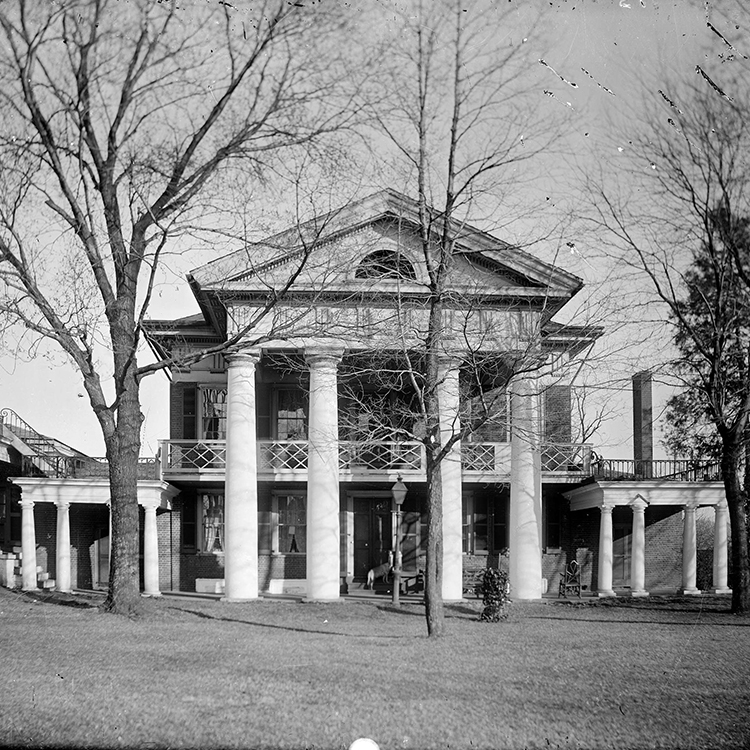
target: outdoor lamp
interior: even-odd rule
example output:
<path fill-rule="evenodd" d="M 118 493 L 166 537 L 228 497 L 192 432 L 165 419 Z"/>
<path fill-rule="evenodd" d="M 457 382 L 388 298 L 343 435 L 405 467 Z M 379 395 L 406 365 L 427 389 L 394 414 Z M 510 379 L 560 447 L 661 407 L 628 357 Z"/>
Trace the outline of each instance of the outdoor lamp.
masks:
<path fill-rule="evenodd" d="M 391 487 L 392 497 L 396 505 L 395 518 L 396 516 L 395 533 L 395 556 L 393 572 L 392 603 L 397 606 L 400 605 L 401 554 L 401 508 L 408 490 L 402 479 L 401 475 L 398 475 L 397 482 Z"/>

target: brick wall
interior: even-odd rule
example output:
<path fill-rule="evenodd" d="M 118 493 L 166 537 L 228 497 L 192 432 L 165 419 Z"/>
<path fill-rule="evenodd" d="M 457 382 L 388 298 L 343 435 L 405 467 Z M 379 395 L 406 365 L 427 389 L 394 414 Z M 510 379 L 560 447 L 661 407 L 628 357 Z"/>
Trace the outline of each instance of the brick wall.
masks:
<path fill-rule="evenodd" d="M 650 506 L 645 513 L 646 528 L 645 533 L 645 586 L 647 590 L 672 589 L 676 590 L 681 589 L 682 579 L 682 551 L 683 513 L 681 507 L 667 506 Z"/>

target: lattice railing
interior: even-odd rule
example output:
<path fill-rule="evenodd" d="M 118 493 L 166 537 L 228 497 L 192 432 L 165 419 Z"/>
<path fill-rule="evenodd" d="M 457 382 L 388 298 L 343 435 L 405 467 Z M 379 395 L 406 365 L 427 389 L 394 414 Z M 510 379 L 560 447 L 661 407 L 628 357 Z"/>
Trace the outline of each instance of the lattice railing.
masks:
<path fill-rule="evenodd" d="M 606 480 L 630 480 L 653 479 L 676 481 L 721 481 L 721 474 L 719 462 L 705 462 L 683 459 L 634 460 L 630 459 L 606 459 L 595 455 L 591 463 L 591 472 L 596 478 Z"/>
<path fill-rule="evenodd" d="M 259 454 L 258 469 L 262 471 L 286 472 L 295 471 L 305 471 L 307 467 L 308 445 L 307 441 L 258 441 Z"/>
<path fill-rule="evenodd" d="M 226 441 L 220 440 L 207 440 L 203 441 L 187 440 L 171 440 L 161 442 L 161 457 L 163 473 L 224 473 L 226 466 Z"/>
<path fill-rule="evenodd" d="M 423 446 L 418 442 L 401 442 L 379 441 L 366 442 L 358 441 L 341 441 L 339 445 L 339 461 L 340 469 L 344 471 L 381 473 L 388 472 L 400 472 L 404 474 L 422 473 L 425 469 Z"/>
<path fill-rule="evenodd" d="M 542 448 L 542 472 L 557 472 L 590 474 L 591 445 L 585 444 L 570 444 L 556 443 L 554 444 L 544 444 Z"/>

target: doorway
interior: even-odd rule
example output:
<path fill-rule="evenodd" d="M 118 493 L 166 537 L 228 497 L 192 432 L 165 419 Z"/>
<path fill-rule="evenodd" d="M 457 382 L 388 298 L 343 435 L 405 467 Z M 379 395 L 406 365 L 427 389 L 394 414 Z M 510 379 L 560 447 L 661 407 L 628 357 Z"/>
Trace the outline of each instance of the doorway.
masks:
<path fill-rule="evenodd" d="M 95 536 L 92 572 L 92 587 L 95 589 L 108 589 L 109 581 L 110 545 L 109 526 L 96 528 Z"/>
<path fill-rule="evenodd" d="M 626 587 L 630 585 L 630 572 L 632 529 L 632 523 L 615 523 L 613 526 L 613 569 L 612 578 L 614 587 Z"/>
<path fill-rule="evenodd" d="M 388 497 L 353 497 L 354 543 L 354 581 L 365 581 L 369 570 L 388 561 L 388 554 L 393 548 L 393 524 L 391 507 L 392 501 L 389 494 Z"/>

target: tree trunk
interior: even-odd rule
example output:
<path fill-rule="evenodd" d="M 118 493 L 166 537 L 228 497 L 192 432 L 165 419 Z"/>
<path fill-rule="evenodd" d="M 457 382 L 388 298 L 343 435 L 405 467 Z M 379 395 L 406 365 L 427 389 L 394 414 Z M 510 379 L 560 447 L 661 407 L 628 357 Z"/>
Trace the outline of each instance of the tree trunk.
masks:
<path fill-rule="evenodd" d="M 427 541 L 425 595 L 425 612 L 427 623 L 428 637 L 441 637 L 444 632 L 444 618 L 442 588 L 442 565 L 443 529 L 441 463 L 433 458 L 434 447 L 427 445 Z"/>
<path fill-rule="evenodd" d="M 118 361 L 118 352 L 132 351 L 129 347 L 131 337 L 124 333 L 118 342 L 113 339 L 115 355 L 115 380 L 119 383 L 116 425 L 114 433 L 105 437 L 110 479 L 111 541 L 111 555 L 108 595 L 103 608 L 111 612 L 131 616 L 139 614 L 141 605 L 139 570 L 139 539 L 140 517 L 137 493 L 137 475 L 142 417 L 140 407 L 139 384 L 135 376 L 136 362 L 134 357 L 125 357 L 123 362 Z"/>
<path fill-rule="evenodd" d="M 736 614 L 745 614 L 750 612 L 750 573 L 748 569 L 748 544 L 746 510 L 746 496 L 744 491 L 740 469 L 741 446 L 734 441 L 725 440 L 723 444 L 721 465 L 730 521 L 731 547 L 731 576 L 732 600 L 731 611 Z"/>

